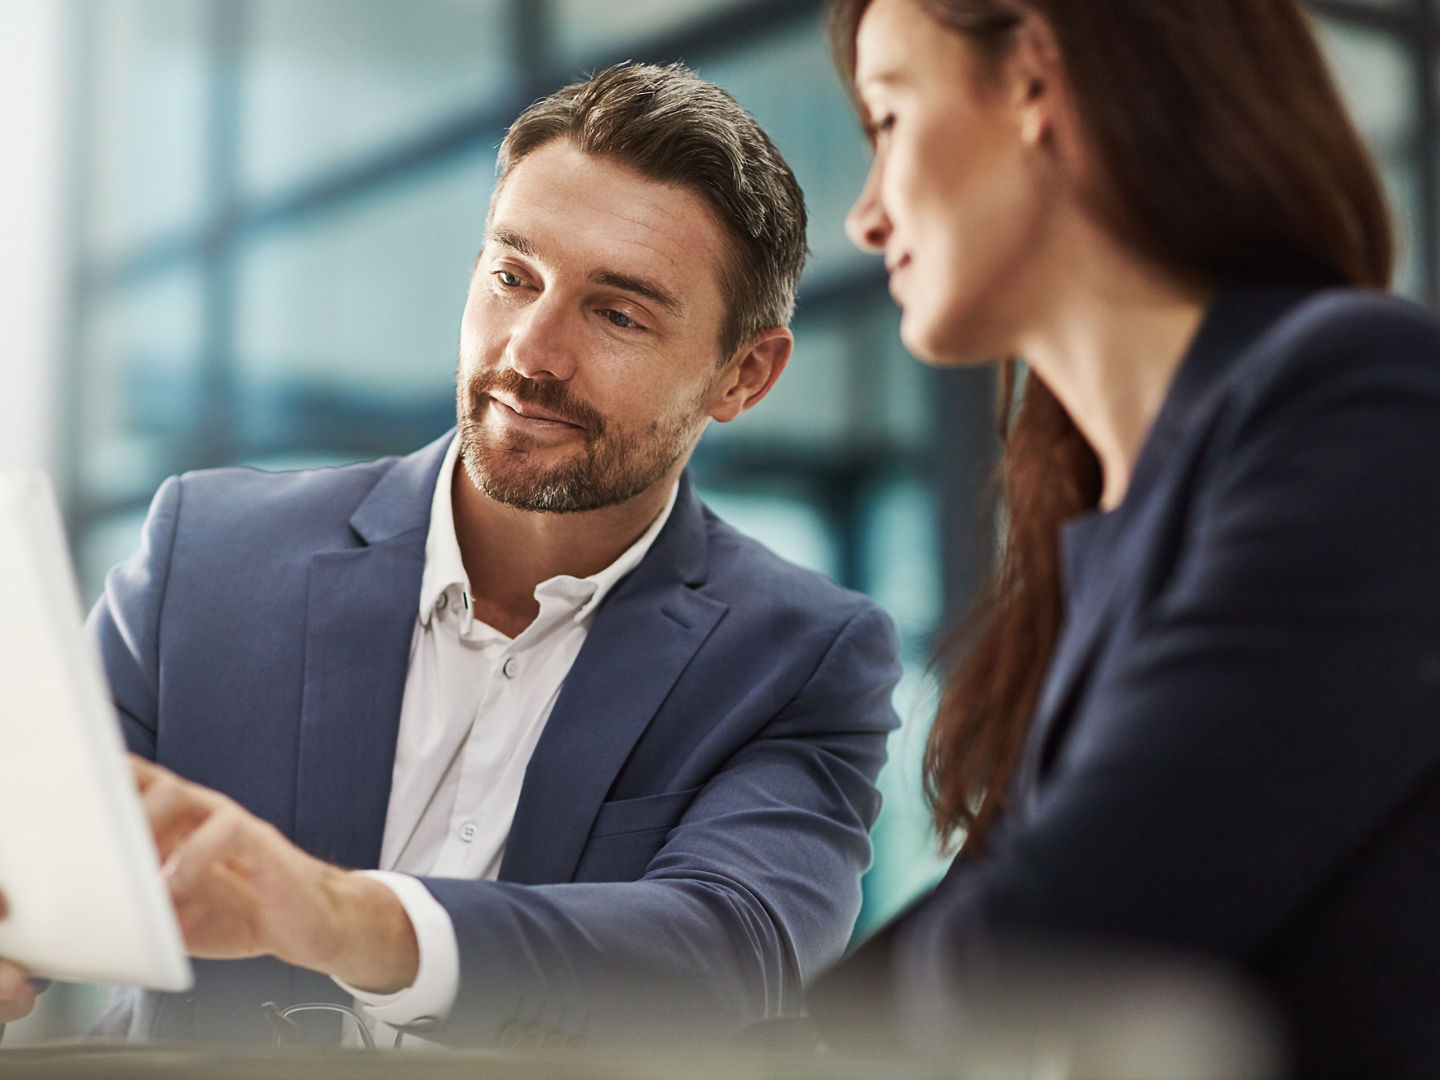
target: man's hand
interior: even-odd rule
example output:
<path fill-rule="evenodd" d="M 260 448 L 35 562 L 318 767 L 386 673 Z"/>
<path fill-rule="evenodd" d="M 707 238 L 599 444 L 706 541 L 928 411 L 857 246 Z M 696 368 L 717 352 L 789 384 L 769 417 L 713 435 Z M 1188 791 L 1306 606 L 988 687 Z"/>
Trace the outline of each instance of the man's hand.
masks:
<path fill-rule="evenodd" d="M 356 987 L 378 993 L 393 993 L 412 984 L 418 969 L 418 948 L 410 922 L 394 892 L 375 880 L 326 864 L 296 847 L 277 830 L 224 795 L 188 781 L 144 759 L 131 756 L 132 764 L 187 948 L 196 957 L 231 958 L 273 954 L 284 961 L 335 976 Z"/>
<path fill-rule="evenodd" d="M 37 993 L 28 981 L 28 971 L 9 961 L 0 959 L 0 1025 L 29 1016 L 35 1005 Z M 8 916 L 8 902 L 0 892 L 0 920 Z"/>

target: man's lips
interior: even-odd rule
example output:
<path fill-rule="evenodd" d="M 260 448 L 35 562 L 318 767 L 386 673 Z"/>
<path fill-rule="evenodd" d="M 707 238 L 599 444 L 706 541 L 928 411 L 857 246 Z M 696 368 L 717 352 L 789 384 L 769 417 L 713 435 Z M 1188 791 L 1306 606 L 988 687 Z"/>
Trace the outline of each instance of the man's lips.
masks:
<path fill-rule="evenodd" d="M 495 403 L 524 420 L 562 425 L 584 430 L 582 425 L 531 403 L 523 402 L 508 396 L 491 392 L 488 396 Z"/>

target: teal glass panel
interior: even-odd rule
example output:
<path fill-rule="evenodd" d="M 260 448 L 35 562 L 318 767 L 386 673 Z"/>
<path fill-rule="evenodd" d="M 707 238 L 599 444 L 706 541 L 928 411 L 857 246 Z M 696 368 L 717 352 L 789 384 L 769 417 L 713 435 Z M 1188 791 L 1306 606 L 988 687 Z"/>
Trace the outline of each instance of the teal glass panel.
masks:
<path fill-rule="evenodd" d="M 888 759 L 877 783 L 883 798 L 882 809 L 872 830 L 873 862 L 863 881 L 862 908 L 852 936 L 857 939 L 867 936 L 942 876 L 954 853 L 942 848 L 934 832 L 923 793 L 923 753 L 938 697 L 937 682 L 921 665 L 907 664 L 893 701 L 902 724 L 888 739 Z"/>
<path fill-rule="evenodd" d="M 698 488 L 704 500 L 727 523 L 758 540 L 785 559 L 833 578 L 837 576 L 840 560 L 835 534 L 801 483 L 777 481 L 748 488 L 699 484 Z"/>
<path fill-rule="evenodd" d="M 605 61 L 635 45 L 680 31 L 698 19 L 739 6 L 739 0 L 627 0 L 622 4 L 598 3 L 593 0 L 552 0 L 548 7 L 547 26 L 552 36 L 551 45 L 556 57 L 567 67 L 577 69 Z"/>
<path fill-rule="evenodd" d="M 112 293 L 95 307 L 82 341 L 83 379 L 73 388 L 75 416 L 74 447 L 78 459 L 77 496 L 103 503 L 144 501 L 165 476 L 184 465 L 184 448 L 203 412 L 201 373 L 203 343 L 202 288 L 197 265 L 187 265 L 126 290 Z"/>
<path fill-rule="evenodd" d="M 932 427 L 932 405 L 926 388 L 925 369 L 905 352 L 898 339 L 898 312 L 883 291 L 848 305 L 834 305 L 812 315 L 802 303 L 793 326 L 795 346 L 791 361 L 765 400 L 730 424 L 712 426 L 706 437 L 712 447 L 736 449 L 761 445 L 791 449 L 800 457 L 824 455 L 833 460 L 879 454 L 897 457 L 903 452 L 927 453 Z"/>
<path fill-rule="evenodd" d="M 83 29 L 93 45 L 93 66 L 85 82 L 92 94 L 84 104 L 93 136 L 89 149 L 89 171 L 80 181 L 89 212 L 89 235 L 83 238 L 95 256 L 122 255 L 145 242 L 194 226 L 207 207 L 206 147 L 211 4 L 205 0 L 108 0 L 87 6 L 94 19 Z"/>
<path fill-rule="evenodd" d="M 138 550 L 147 508 L 143 506 L 106 516 L 91 524 L 78 539 L 74 552 L 77 573 L 83 604 L 87 611 L 98 600 L 103 591 L 105 576 L 112 567 L 127 559 Z"/>
<path fill-rule="evenodd" d="M 1397 247 L 1395 289 L 1414 298 L 1423 294 L 1424 286 L 1417 222 L 1421 213 L 1416 156 L 1418 115 L 1414 95 L 1415 76 L 1412 56 L 1397 36 L 1330 17 L 1317 19 L 1321 42 L 1346 102 L 1380 168 L 1393 215 Z"/>
<path fill-rule="evenodd" d="M 272 455 L 305 444 L 308 456 L 351 448 L 356 454 L 410 449 L 454 423 L 454 377 L 460 325 L 471 269 L 480 248 L 493 175 L 493 155 L 487 150 L 470 154 L 369 192 L 285 228 L 259 232 L 240 247 L 237 278 L 236 391 L 240 443 L 253 455 Z"/>
<path fill-rule="evenodd" d="M 808 239 L 812 254 L 806 273 L 807 287 L 833 281 L 870 265 L 874 258 L 863 254 L 846 239 L 843 226 L 846 212 L 859 193 L 869 167 L 870 153 L 857 118 L 839 84 L 817 17 L 801 17 L 774 34 L 744 42 L 733 50 L 696 63 L 698 73 L 725 88 L 756 117 L 789 163 L 805 193 L 809 220 Z"/>
<path fill-rule="evenodd" d="M 507 93 L 517 77 L 508 1 L 496 0 L 255 0 L 246 6 L 245 56 L 239 139 L 242 185 L 248 193 L 262 193 L 300 181 L 312 174 L 393 149 Z"/>

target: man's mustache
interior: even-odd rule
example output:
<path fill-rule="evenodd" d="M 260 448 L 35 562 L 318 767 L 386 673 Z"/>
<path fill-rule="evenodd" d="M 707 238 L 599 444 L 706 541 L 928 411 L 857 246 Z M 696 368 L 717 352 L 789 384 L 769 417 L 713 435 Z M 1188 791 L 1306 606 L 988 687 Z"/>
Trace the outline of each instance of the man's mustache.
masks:
<path fill-rule="evenodd" d="M 532 380 L 509 368 L 495 372 L 476 375 L 468 386 L 471 419 L 479 412 L 484 400 L 498 391 L 509 395 L 522 404 L 534 405 L 582 429 L 591 437 L 603 434 L 605 423 L 596 410 L 575 398 L 563 383 L 547 380 Z"/>

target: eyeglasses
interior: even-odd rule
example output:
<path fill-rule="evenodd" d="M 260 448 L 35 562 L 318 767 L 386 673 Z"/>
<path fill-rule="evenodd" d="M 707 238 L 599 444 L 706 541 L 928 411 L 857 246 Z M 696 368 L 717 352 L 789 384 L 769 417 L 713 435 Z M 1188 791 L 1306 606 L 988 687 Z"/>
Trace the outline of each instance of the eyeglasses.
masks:
<path fill-rule="evenodd" d="M 356 1009 L 343 1004 L 318 1002 L 293 1004 L 281 1009 L 273 1000 L 261 1004 L 261 1009 L 271 1024 L 277 1046 L 301 1044 L 304 1040 L 304 1032 L 300 1025 L 289 1018 L 293 1015 L 304 1012 L 334 1012 L 351 1018 L 354 1022 L 364 1049 L 373 1050 L 377 1048 L 366 1019 Z M 392 1049 L 400 1049 L 404 1037 L 404 1031 L 397 1031 Z"/>

